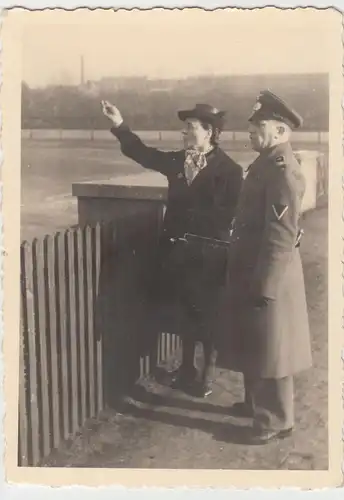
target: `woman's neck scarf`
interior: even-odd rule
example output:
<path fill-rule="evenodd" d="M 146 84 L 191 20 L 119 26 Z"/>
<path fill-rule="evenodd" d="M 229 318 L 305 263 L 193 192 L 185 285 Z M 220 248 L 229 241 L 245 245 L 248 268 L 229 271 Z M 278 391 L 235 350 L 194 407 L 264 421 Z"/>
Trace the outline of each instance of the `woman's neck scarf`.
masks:
<path fill-rule="evenodd" d="M 205 151 L 200 151 L 194 148 L 190 148 L 185 151 L 185 160 L 184 165 L 185 175 L 188 185 L 190 185 L 201 170 L 207 166 L 207 155 L 213 148 L 213 146 L 209 146 L 209 148 Z"/>

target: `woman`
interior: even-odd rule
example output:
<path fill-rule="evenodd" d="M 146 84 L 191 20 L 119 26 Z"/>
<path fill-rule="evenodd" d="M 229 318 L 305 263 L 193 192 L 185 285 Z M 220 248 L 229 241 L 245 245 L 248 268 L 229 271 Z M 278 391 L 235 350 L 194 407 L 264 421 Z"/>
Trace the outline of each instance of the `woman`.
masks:
<path fill-rule="evenodd" d="M 178 116 L 183 123 L 182 133 L 184 144 L 184 149 L 166 152 L 145 145 L 137 135 L 133 133 L 125 123 L 119 110 L 111 104 L 103 101 L 103 112 L 112 122 L 111 132 L 119 140 L 122 153 L 146 168 L 156 170 L 168 178 L 168 199 L 159 247 L 160 251 L 160 266 L 157 274 L 164 277 L 162 288 L 173 290 L 180 303 L 183 313 L 183 329 L 180 333 L 183 345 L 182 364 L 173 377 L 173 387 L 186 389 L 193 385 L 197 377 L 197 371 L 194 365 L 195 345 L 198 340 L 203 343 L 204 362 L 198 394 L 203 397 L 211 393 L 210 381 L 216 360 L 216 355 L 212 323 L 217 310 L 220 289 L 224 279 L 224 269 L 222 263 L 214 253 L 206 254 L 200 244 L 173 243 L 187 233 L 215 239 L 224 239 L 228 237 L 242 182 L 242 168 L 231 159 L 218 145 L 219 139 L 224 123 L 224 113 L 207 104 L 197 104 L 193 109 L 179 111 Z"/>

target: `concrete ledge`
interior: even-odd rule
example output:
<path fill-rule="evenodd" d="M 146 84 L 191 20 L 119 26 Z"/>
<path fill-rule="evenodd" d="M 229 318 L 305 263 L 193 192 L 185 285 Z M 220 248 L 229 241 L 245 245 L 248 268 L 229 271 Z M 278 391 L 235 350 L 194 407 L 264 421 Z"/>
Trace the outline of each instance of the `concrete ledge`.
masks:
<path fill-rule="evenodd" d="M 328 177 L 328 160 L 326 155 L 317 151 L 299 150 L 295 151 L 295 155 L 300 164 L 302 172 L 306 181 L 306 189 L 304 195 L 302 206 L 302 212 L 314 209 L 322 203 L 323 198 L 328 195 L 328 185 L 327 181 Z"/>
<path fill-rule="evenodd" d="M 78 183 L 72 184 L 72 193 L 78 200 L 78 219 L 80 225 L 111 221 L 128 216 L 134 216 L 137 214 L 145 212 L 155 212 L 158 214 L 163 210 L 167 196 L 168 184 L 167 179 L 159 173 L 142 169 L 142 173 L 134 175 L 120 176 L 110 179 Z"/>
<path fill-rule="evenodd" d="M 316 193 L 317 181 L 317 160 L 319 153 L 316 151 L 301 151 L 299 150 L 294 153 L 296 157 L 300 164 L 302 172 L 305 178 L 306 183 L 306 187 L 301 208 L 302 212 L 303 212 L 316 208 L 316 199 L 317 191 Z"/>
<path fill-rule="evenodd" d="M 128 215 L 133 215 L 144 211 L 159 210 L 164 207 L 167 198 L 168 182 L 166 177 L 154 171 L 142 169 L 140 173 L 134 175 L 120 176 L 104 180 L 76 183 L 72 184 L 72 195 L 78 199 L 78 214 L 80 224 L 111 220 Z M 316 151 L 299 150 L 294 152 L 299 162 L 306 181 L 306 189 L 301 210 L 306 212 L 326 203 L 328 192 L 328 160 L 327 155 Z"/>
<path fill-rule="evenodd" d="M 149 171 L 144 171 L 136 175 L 121 176 L 101 181 L 92 181 L 72 184 L 72 192 L 73 196 L 85 198 L 110 198 L 140 200 L 151 200 L 164 201 L 167 196 L 168 183 L 166 178 L 162 175 L 158 173 Z"/>

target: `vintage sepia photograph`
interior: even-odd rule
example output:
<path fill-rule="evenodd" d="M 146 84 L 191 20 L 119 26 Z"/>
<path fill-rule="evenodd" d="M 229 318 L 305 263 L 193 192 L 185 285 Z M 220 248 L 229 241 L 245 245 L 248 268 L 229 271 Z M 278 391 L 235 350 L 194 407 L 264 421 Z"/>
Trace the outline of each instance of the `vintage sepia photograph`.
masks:
<path fill-rule="evenodd" d="M 266 483 L 276 473 L 309 472 L 308 484 L 330 471 L 340 477 L 339 462 L 331 458 L 341 437 L 332 421 L 340 412 L 339 346 L 341 306 L 340 228 L 334 229 L 342 214 L 332 187 L 340 188 L 342 163 L 332 160 L 340 148 L 333 138 L 335 97 L 341 96 L 335 70 L 341 68 L 338 12 L 332 11 L 263 9 L 227 9 L 207 11 L 201 9 L 129 11 L 14 12 L 12 19 L 19 27 L 13 36 L 21 55 L 18 87 L 20 162 L 20 236 L 17 242 L 18 271 L 18 302 L 12 304 L 12 314 L 18 316 L 18 331 L 9 331 L 19 359 L 13 359 L 16 384 L 10 386 L 16 399 L 11 419 L 16 447 L 11 468 L 37 476 L 66 472 L 71 478 L 96 478 L 94 469 L 127 471 L 194 471 L 201 480 L 204 471 L 246 472 L 248 485 L 251 471 L 266 471 Z M 300 484 L 296 478 L 284 480 L 291 485 Z"/>

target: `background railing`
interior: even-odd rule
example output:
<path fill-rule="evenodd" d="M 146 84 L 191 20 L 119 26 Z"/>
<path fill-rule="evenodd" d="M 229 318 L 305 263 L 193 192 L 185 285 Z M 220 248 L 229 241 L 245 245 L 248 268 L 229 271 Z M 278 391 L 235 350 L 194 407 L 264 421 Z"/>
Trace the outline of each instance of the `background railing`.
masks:
<path fill-rule="evenodd" d="M 21 131 L 22 139 L 41 140 L 84 140 L 91 141 L 96 140 L 107 141 L 113 141 L 113 137 L 110 133 L 108 128 L 104 129 L 57 129 L 24 129 Z M 179 130 L 135 130 L 143 140 L 157 142 L 157 143 L 180 142 L 181 138 L 181 134 Z M 298 143 L 317 144 L 328 145 L 329 135 L 328 131 L 306 131 L 302 130 L 293 132 L 293 142 Z M 221 142 L 229 141 L 238 142 L 248 142 L 248 134 L 247 130 L 224 130 L 221 135 Z"/>
<path fill-rule="evenodd" d="M 112 406 L 141 377 L 149 374 L 156 365 L 165 360 L 180 346 L 176 335 L 159 332 L 152 304 L 146 292 L 151 279 L 161 215 L 157 210 L 117 220 L 110 224 L 70 228 L 63 232 L 30 242 L 23 242 L 21 246 L 21 303 L 19 437 L 18 464 L 24 466 L 36 466 L 65 440 L 73 437 L 89 418 L 97 416 L 105 407 Z"/>

